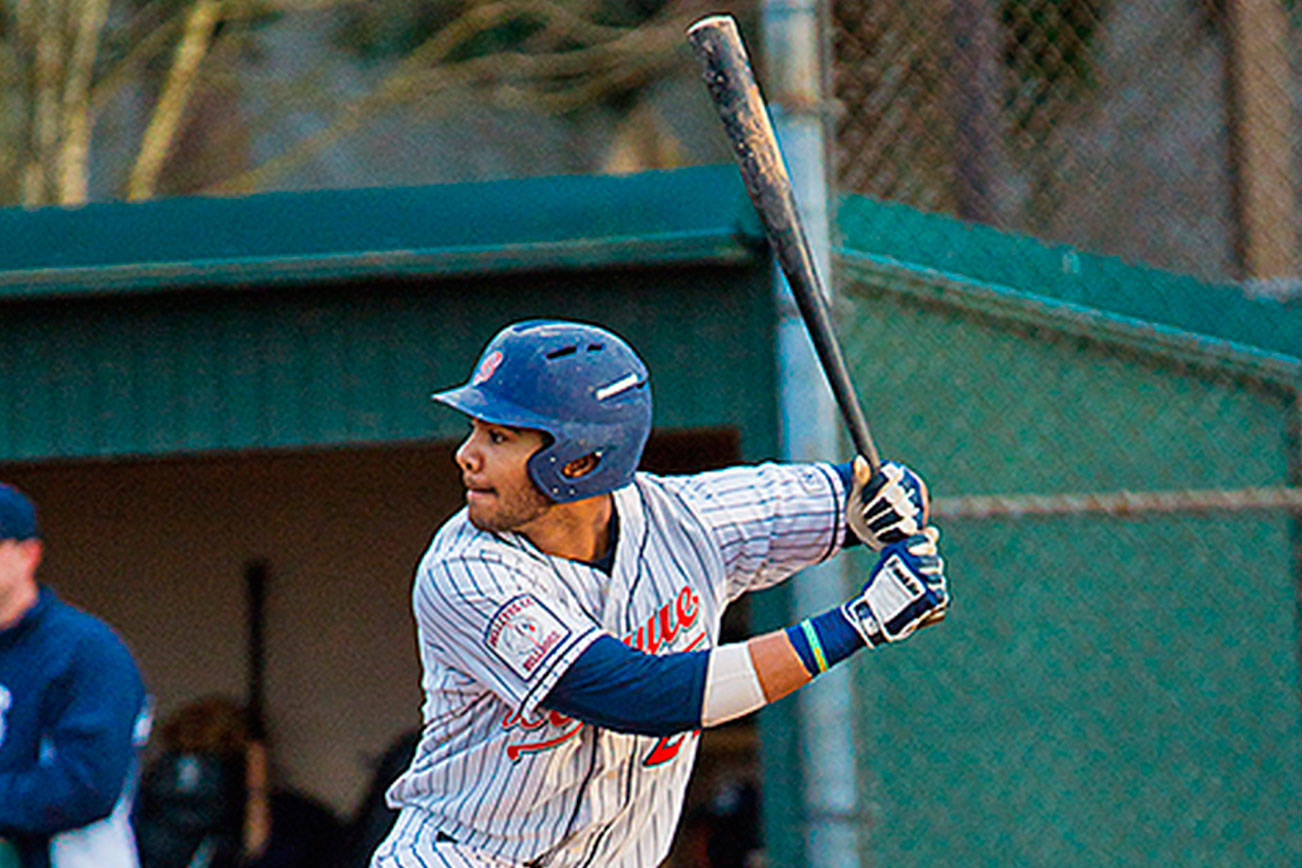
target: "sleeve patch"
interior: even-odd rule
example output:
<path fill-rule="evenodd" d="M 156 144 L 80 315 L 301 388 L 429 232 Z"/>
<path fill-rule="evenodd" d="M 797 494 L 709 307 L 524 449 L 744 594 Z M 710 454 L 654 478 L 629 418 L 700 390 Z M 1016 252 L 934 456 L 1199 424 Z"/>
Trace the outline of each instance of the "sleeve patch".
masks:
<path fill-rule="evenodd" d="M 541 665 L 570 637 L 571 631 L 547 606 L 531 594 L 523 594 L 515 597 L 501 607 L 490 620 L 484 638 L 485 645 L 520 678 L 528 681 L 541 669 Z"/>

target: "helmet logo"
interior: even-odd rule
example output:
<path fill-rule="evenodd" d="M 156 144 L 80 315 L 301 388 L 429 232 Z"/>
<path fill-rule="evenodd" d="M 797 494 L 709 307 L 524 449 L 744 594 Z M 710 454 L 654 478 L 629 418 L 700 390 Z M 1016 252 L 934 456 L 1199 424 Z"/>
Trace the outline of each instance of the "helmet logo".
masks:
<path fill-rule="evenodd" d="M 487 381 L 493 374 L 503 360 L 503 356 L 500 351 L 495 350 L 485 357 L 471 379 L 471 384 L 477 386 Z"/>

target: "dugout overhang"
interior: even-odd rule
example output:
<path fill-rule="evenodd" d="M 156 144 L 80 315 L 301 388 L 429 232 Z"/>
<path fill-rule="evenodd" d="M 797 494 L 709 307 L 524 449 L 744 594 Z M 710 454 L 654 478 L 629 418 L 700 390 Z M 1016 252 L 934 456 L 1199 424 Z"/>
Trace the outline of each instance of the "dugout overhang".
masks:
<path fill-rule="evenodd" d="M 735 172 L 721 165 L 621 176 L 568 176 L 400 188 L 370 188 L 271 193 L 242 197 L 181 197 L 137 203 L 95 203 L 73 208 L 0 209 L 0 230 L 8 241 L 0 253 L 0 299 L 179 291 L 190 288 L 261 288 L 383 276 L 447 277 L 547 270 L 667 266 L 686 263 L 737 265 L 754 261 L 758 228 Z"/>
<path fill-rule="evenodd" d="M 737 428 L 747 458 L 776 454 L 777 430 L 774 278 L 759 226 L 734 166 L 706 166 L 625 176 L 565 176 L 436 186 L 273 193 L 237 198 L 184 197 L 139 203 L 97 203 L 75 208 L 0 209 L 0 330 L 7 350 L 0 362 L 6 400 L 0 407 L 0 462 L 161 455 L 411 441 L 456 434 L 451 415 L 431 413 L 423 394 L 464 376 L 461 365 L 500 324 L 525 316 L 570 316 L 601 321 L 627 334 L 652 363 L 659 427 Z M 837 211 L 836 279 L 902 300 L 1120 344 L 1291 385 L 1302 349 L 1302 306 L 1248 298 L 1238 287 L 1212 285 L 860 197 L 848 197 Z M 1157 281 L 1165 291 L 1136 293 L 1132 287 Z"/>

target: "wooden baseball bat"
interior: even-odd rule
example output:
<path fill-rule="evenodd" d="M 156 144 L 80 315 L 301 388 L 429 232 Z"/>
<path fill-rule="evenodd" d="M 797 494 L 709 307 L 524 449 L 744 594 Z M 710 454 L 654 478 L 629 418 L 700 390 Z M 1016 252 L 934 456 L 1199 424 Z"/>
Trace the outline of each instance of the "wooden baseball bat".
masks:
<path fill-rule="evenodd" d="M 695 22 L 687 30 L 688 40 L 703 68 L 703 76 L 737 160 L 750 198 L 765 228 L 768 240 L 786 277 L 856 450 L 868 461 L 874 475 L 880 468 L 881 460 L 853 385 L 832 325 L 827 302 L 797 207 L 789 175 L 734 18 L 728 15 L 710 15 Z M 945 610 L 925 618 L 923 627 L 943 621 Z"/>
<path fill-rule="evenodd" d="M 867 460 L 875 474 L 881 462 L 831 323 L 828 304 L 796 205 L 790 179 L 735 21 L 730 15 L 710 15 L 692 24 L 687 30 L 688 40 L 703 67 L 703 76 L 738 161 L 747 191 L 762 221 L 771 246 L 786 277 L 856 450 Z"/>

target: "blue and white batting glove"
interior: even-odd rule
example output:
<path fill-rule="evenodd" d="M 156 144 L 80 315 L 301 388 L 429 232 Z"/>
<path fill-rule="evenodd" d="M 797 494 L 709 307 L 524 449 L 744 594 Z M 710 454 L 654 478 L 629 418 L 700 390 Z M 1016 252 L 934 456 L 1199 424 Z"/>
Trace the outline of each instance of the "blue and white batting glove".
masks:
<path fill-rule="evenodd" d="M 870 648 L 907 638 L 924 622 L 929 624 L 941 620 L 947 611 L 949 596 L 943 561 L 937 549 L 939 530 L 929 526 L 920 533 L 886 547 L 858 596 L 842 605 L 842 614 L 859 633 Z"/>
<path fill-rule="evenodd" d="M 921 533 L 927 523 L 929 511 L 929 495 L 926 485 L 916 473 L 904 465 L 894 461 L 883 462 L 878 473 L 873 474 L 867 461 L 860 455 L 853 461 L 853 483 L 847 503 L 847 523 L 861 541 L 874 550 L 880 550 L 889 545 Z"/>

